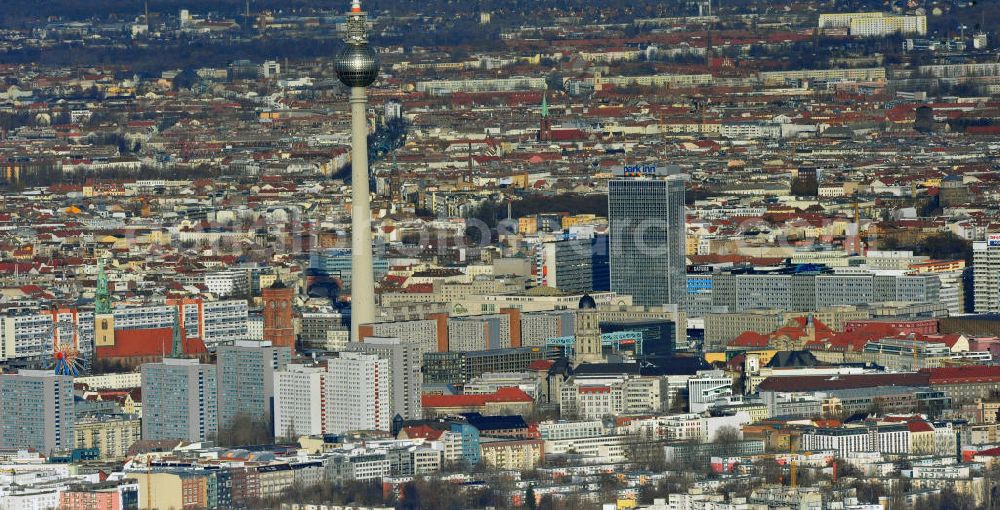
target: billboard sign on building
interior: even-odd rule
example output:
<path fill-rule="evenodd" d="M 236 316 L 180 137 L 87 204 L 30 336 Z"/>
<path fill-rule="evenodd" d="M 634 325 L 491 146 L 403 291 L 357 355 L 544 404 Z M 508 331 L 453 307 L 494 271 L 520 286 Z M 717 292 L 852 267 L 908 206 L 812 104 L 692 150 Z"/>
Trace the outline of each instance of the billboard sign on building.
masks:
<path fill-rule="evenodd" d="M 991 248 L 996 247 L 1000 247 L 1000 234 L 989 234 L 987 240 L 987 245 Z"/>
<path fill-rule="evenodd" d="M 631 165 L 625 165 L 614 168 L 612 172 L 613 176 L 620 177 L 664 176 L 675 175 L 681 173 L 681 168 L 677 165 L 651 164 L 635 164 Z"/>

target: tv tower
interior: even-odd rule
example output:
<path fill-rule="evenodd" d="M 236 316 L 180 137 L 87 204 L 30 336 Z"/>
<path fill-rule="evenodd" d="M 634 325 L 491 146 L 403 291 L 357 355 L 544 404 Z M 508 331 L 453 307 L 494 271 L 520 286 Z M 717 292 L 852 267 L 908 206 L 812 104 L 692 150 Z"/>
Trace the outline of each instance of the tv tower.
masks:
<path fill-rule="evenodd" d="M 353 0 L 351 9 L 347 16 L 346 45 L 338 54 L 335 60 L 335 68 L 341 82 L 350 88 L 350 103 L 352 135 L 352 273 L 351 296 L 351 332 L 353 341 L 360 341 L 359 325 L 374 322 L 375 314 L 373 266 L 367 144 L 368 127 L 367 120 L 367 99 L 366 88 L 374 82 L 378 75 L 379 67 L 378 56 L 368 43 L 366 14 L 361 9 L 360 0 Z"/>

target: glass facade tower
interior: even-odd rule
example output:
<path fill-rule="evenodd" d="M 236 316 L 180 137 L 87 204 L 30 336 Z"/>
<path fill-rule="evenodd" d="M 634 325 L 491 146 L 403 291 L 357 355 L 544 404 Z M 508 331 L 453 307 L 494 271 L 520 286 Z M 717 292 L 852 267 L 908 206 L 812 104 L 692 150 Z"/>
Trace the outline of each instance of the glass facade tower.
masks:
<path fill-rule="evenodd" d="M 632 178 L 614 179 L 609 182 L 610 264 L 611 292 L 632 295 L 634 304 L 652 306 L 675 303 L 679 309 L 684 310 L 686 295 L 685 221 L 685 178 L 682 174 L 663 178 Z"/>

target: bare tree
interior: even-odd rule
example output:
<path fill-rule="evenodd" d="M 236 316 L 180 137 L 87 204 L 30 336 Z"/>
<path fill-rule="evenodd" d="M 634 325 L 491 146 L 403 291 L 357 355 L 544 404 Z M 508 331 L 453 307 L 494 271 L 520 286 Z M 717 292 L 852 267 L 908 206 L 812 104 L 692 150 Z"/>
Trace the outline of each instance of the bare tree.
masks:
<path fill-rule="evenodd" d="M 738 443 L 741 439 L 741 434 L 740 430 L 733 426 L 728 426 L 728 425 L 719 428 L 711 439 L 711 442 L 722 445 L 730 446 Z"/>

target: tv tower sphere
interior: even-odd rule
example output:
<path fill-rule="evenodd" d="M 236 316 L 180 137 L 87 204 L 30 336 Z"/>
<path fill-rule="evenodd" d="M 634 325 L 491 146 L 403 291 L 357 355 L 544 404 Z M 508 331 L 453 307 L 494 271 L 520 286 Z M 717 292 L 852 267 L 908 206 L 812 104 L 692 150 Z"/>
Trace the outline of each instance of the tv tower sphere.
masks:
<path fill-rule="evenodd" d="M 352 87 L 366 87 L 372 84 L 377 77 L 379 70 L 379 61 L 376 53 L 367 45 L 354 45 L 348 44 L 336 55 L 335 66 L 338 77 L 345 86 Z"/>
<path fill-rule="evenodd" d="M 376 52 L 368 45 L 366 16 L 360 9 L 360 2 L 355 2 L 351 11 L 347 16 L 347 30 L 346 45 L 338 54 L 335 59 L 335 69 L 340 80 L 348 87 L 366 87 L 372 84 L 378 76 L 380 64 Z"/>

